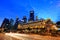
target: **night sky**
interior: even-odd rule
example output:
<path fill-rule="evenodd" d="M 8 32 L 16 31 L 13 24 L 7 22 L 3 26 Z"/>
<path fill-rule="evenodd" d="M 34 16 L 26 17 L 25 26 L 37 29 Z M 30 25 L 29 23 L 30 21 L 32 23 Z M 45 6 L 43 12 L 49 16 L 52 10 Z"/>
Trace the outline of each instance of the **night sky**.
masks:
<path fill-rule="evenodd" d="M 59 20 L 60 20 L 60 0 L 0 0 L 0 26 L 4 18 L 9 18 L 7 19 L 13 18 L 15 21 L 15 19 L 17 15 L 20 19 L 24 18 L 22 17 L 26 15 L 27 17 L 28 19 L 29 17 L 29 11 L 33 9 L 35 12 L 35 14 L 33 15 L 38 16 L 39 20 L 41 18 L 48 19 L 46 18 L 51 18 L 51 20 L 55 22 Z"/>

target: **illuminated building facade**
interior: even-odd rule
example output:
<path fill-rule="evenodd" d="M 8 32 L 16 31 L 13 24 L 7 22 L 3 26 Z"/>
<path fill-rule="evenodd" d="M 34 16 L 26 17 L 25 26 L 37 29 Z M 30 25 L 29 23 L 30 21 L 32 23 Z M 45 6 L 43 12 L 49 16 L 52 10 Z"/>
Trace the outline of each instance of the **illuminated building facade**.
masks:
<path fill-rule="evenodd" d="M 45 21 L 36 21 L 32 22 L 24 23 L 23 25 L 19 24 L 18 25 L 18 29 L 21 29 L 19 28 L 23 29 L 28 28 L 28 27 L 32 29 L 33 27 L 33 29 L 36 28 L 44 28 L 45 24 Z"/>

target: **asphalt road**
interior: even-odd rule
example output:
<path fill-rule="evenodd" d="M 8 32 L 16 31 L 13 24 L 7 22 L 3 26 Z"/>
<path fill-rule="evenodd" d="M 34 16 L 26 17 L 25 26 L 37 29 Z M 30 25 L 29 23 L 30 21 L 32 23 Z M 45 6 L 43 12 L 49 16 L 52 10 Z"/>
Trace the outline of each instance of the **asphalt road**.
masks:
<path fill-rule="evenodd" d="M 0 40 L 60 40 L 60 37 L 55 37 L 47 36 L 43 36 L 35 34 L 26 34 L 14 33 L 6 33 L 4 34 L 0 34 Z"/>

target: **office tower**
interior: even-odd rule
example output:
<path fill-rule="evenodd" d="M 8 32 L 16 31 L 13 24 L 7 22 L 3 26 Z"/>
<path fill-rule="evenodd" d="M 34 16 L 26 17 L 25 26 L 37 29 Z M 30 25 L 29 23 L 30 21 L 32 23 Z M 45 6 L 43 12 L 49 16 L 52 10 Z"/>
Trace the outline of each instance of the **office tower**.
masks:
<path fill-rule="evenodd" d="M 27 23 L 27 19 L 26 16 L 23 16 L 23 21 L 24 19 L 23 23 Z"/>
<path fill-rule="evenodd" d="M 36 16 L 36 21 L 38 21 L 38 16 Z"/>
<path fill-rule="evenodd" d="M 11 17 L 10 22 L 11 27 L 13 24 L 14 26 L 14 21 Z"/>
<path fill-rule="evenodd" d="M 34 10 L 31 10 L 30 13 L 30 17 L 29 21 L 34 21 Z"/>
<path fill-rule="evenodd" d="M 13 29 L 15 30 L 13 31 L 17 31 L 18 24 L 19 22 L 19 18 L 17 16 L 16 19 Z"/>
<path fill-rule="evenodd" d="M 10 26 L 9 24 L 10 30 L 12 30 L 14 25 L 14 21 L 11 17 L 10 22 Z"/>
<path fill-rule="evenodd" d="M 5 18 L 3 21 L 3 22 L 1 26 L 2 28 L 9 29 L 9 19 Z"/>

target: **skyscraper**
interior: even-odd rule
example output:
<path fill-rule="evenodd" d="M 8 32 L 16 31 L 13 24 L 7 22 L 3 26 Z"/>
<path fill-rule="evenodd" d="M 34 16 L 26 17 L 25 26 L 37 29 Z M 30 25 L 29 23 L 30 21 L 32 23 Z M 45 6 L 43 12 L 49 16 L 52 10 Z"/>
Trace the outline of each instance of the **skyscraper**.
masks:
<path fill-rule="evenodd" d="M 23 17 L 24 22 L 22 23 L 27 23 L 27 19 L 26 16 L 23 16 Z"/>
<path fill-rule="evenodd" d="M 38 16 L 36 16 L 36 21 L 38 21 Z"/>
<path fill-rule="evenodd" d="M 9 19 L 5 18 L 3 21 L 2 25 L 0 26 L 3 28 L 8 28 L 9 23 Z"/>
<path fill-rule="evenodd" d="M 15 31 L 17 31 L 18 24 L 19 22 L 19 18 L 17 16 L 16 19 L 13 29 Z"/>
<path fill-rule="evenodd" d="M 34 21 L 34 10 L 31 10 L 30 13 L 30 17 L 29 21 Z"/>
<path fill-rule="evenodd" d="M 10 28 L 9 23 L 10 25 L 9 19 L 5 18 L 2 23 L 1 27 L 3 30 L 1 31 L 9 32 L 7 31 L 11 29 Z"/>
<path fill-rule="evenodd" d="M 10 28 L 10 32 L 13 28 L 14 24 L 14 21 L 11 17 L 9 26 Z"/>

